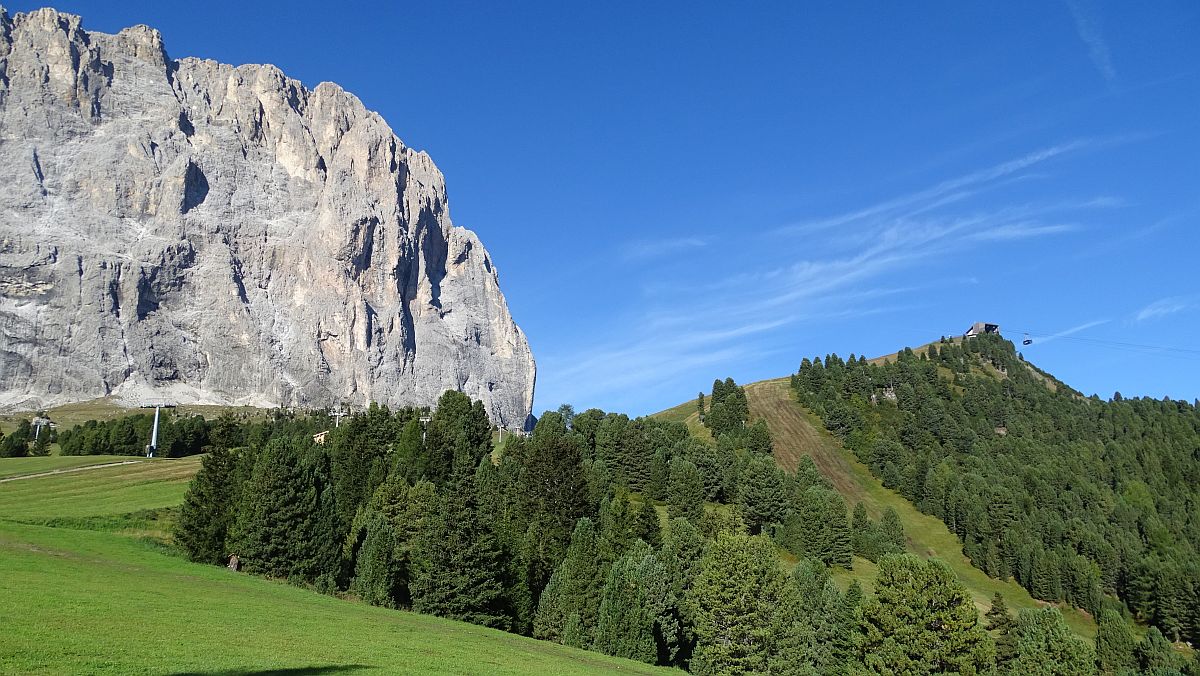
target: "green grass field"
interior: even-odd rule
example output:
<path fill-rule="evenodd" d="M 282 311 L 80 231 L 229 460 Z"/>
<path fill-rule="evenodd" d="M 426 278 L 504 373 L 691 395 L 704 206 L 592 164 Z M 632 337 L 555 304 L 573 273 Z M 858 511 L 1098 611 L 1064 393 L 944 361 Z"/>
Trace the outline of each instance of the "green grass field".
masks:
<path fill-rule="evenodd" d="M 187 489 L 188 483 L 199 467 L 200 455 L 188 458 L 144 460 L 133 464 L 96 468 L 0 483 L 0 518 L 11 520 L 39 520 L 67 517 L 73 518 L 117 515 L 180 505 Z M 41 460 L 59 460 L 50 456 Z M 6 463 L 12 459 L 3 459 L 0 463 Z"/>
<path fill-rule="evenodd" d="M 163 542 L 189 479 L 199 466 L 198 457 L 158 461 L 0 482 L 0 673 L 203 674 L 451 673 L 530 674 L 655 673 L 662 671 L 637 663 L 430 616 L 383 609 L 220 568 L 187 562 Z M 61 458 L 37 458 L 13 468 L 0 458 L 0 471 L 13 475 L 61 468 Z"/>
<path fill-rule="evenodd" d="M 93 456 L 58 456 L 36 457 L 8 458 L 0 459 L 0 479 L 36 474 L 45 472 L 66 470 L 89 466 L 118 462 L 134 461 L 138 458 L 128 456 L 97 455 Z"/>
<path fill-rule="evenodd" d="M 826 430 L 817 418 L 799 405 L 792 396 L 788 377 L 754 383 L 745 386 L 752 418 L 764 418 L 771 432 L 777 464 L 790 471 L 794 471 L 801 457 L 808 455 L 845 499 L 849 508 L 861 500 L 871 517 L 879 518 L 889 505 L 898 513 L 904 526 L 909 550 L 926 558 L 937 558 L 947 562 L 967 587 L 980 611 L 986 611 L 995 592 L 1000 592 L 1013 611 L 1047 605 L 1034 599 L 1015 582 L 994 580 L 970 564 L 957 537 L 936 517 L 924 514 L 898 493 L 884 487 L 857 458 Z M 872 591 L 877 567 L 867 559 L 855 558 L 852 571 L 835 571 L 835 579 L 844 587 L 857 579 L 867 592 Z M 1095 635 L 1095 624 L 1089 615 L 1077 610 L 1060 606 L 1068 623 L 1075 632 L 1089 638 Z M 685 403 L 656 415 L 667 419 L 684 421 L 691 427 L 700 425 L 694 401 Z"/>

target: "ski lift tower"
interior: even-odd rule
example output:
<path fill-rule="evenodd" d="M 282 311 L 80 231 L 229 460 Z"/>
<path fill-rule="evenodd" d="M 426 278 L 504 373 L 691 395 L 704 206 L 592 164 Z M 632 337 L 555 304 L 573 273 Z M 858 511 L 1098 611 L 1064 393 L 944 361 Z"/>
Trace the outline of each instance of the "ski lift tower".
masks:
<path fill-rule="evenodd" d="M 40 431 L 44 428 L 52 429 L 56 427 L 56 423 L 55 423 L 47 417 L 39 416 L 33 419 L 31 424 L 35 432 L 35 442 L 40 436 Z"/>
<path fill-rule="evenodd" d="M 426 438 L 426 430 L 428 423 L 432 420 L 432 416 L 427 413 L 419 416 L 419 420 L 421 424 L 422 428 L 422 443 L 424 443 Z"/>
<path fill-rule="evenodd" d="M 154 408 L 155 412 L 150 442 L 145 448 L 146 458 L 154 458 L 157 450 L 158 438 L 158 432 L 160 417 L 160 410 L 163 408 L 174 408 L 175 404 L 163 402 L 143 402 L 140 407 L 143 408 Z"/>

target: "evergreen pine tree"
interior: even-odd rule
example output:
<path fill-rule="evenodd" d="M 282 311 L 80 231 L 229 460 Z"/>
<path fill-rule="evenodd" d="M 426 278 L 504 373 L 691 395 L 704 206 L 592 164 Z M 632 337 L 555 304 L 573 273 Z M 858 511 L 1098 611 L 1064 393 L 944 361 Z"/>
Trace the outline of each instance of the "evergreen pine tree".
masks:
<path fill-rule="evenodd" d="M 427 426 L 424 451 L 429 460 L 424 475 L 438 485 L 450 479 L 456 469 L 464 468 L 468 471 L 474 471 L 481 459 L 491 451 L 491 428 L 490 421 L 480 401 L 473 402 L 466 394 L 449 389 L 440 398 Z"/>
<path fill-rule="evenodd" d="M 859 648 L 859 657 L 868 672 L 886 674 L 953 673 L 969 674 L 987 671 L 993 662 L 994 648 L 991 638 L 979 623 L 978 614 L 966 589 L 945 563 L 937 560 L 926 561 L 911 555 L 894 555 L 881 557 L 876 582 L 876 596 L 865 603 L 863 609 L 863 640 Z"/>
<path fill-rule="evenodd" d="M 372 510 L 367 512 L 364 522 L 365 537 L 358 551 L 353 581 L 349 590 L 366 602 L 376 606 L 396 607 L 401 587 L 404 583 L 402 562 L 397 559 L 397 540 L 391 525 L 382 513 Z"/>
<path fill-rule="evenodd" d="M 851 521 L 851 533 L 852 549 L 854 554 L 873 561 L 877 559 L 874 540 L 874 528 L 868 516 L 864 504 L 860 501 L 855 504 Z"/>
<path fill-rule="evenodd" d="M 845 504 L 840 495 L 833 491 L 826 491 L 826 500 L 822 528 L 827 534 L 824 539 L 828 544 L 827 554 L 824 559 L 828 565 L 834 565 L 850 569 L 852 564 L 852 548 Z"/>
<path fill-rule="evenodd" d="M 615 491 L 613 495 L 602 503 L 599 515 L 599 552 L 607 566 L 629 550 L 637 540 L 637 511 L 629 498 L 628 491 L 621 487 Z"/>
<path fill-rule="evenodd" d="M 418 552 L 410 586 L 413 610 L 496 628 L 509 628 L 513 620 L 506 612 L 504 581 L 506 569 L 502 553 L 494 534 L 486 525 L 478 512 L 472 473 L 459 464 L 454 479 L 441 499 L 441 510 L 429 528 L 417 538 Z"/>
<path fill-rule="evenodd" d="M 996 663 L 1002 670 L 1007 668 L 1016 655 L 1015 621 L 1009 613 L 1005 600 L 999 592 L 995 592 L 991 602 L 991 606 L 986 615 L 988 622 L 986 629 L 993 633 L 996 649 Z"/>
<path fill-rule="evenodd" d="M 423 434 L 422 424 L 418 417 L 414 416 L 403 425 L 393 447 L 391 474 L 401 476 L 411 483 L 429 478 L 432 467 L 432 460 L 425 451 L 422 438 Z"/>
<path fill-rule="evenodd" d="M 880 539 L 883 548 L 882 553 L 902 553 L 905 549 L 906 539 L 901 521 L 895 510 L 890 506 L 885 509 L 879 525 Z"/>
<path fill-rule="evenodd" d="M 765 420 L 760 419 L 745 428 L 745 442 L 747 450 L 753 453 L 766 456 L 770 456 L 773 451 L 773 443 L 767 426 Z"/>
<path fill-rule="evenodd" d="M 686 668 L 695 645 L 695 636 L 692 630 L 693 622 L 685 602 L 689 595 L 705 549 L 706 543 L 698 528 L 685 518 L 671 519 L 662 547 L 660 560 L 664 562 L 672 596 L 676 603 L 673 613 L 681 629 L 677 646 L 671 654 L 664 656 L 662 662 Z"/>
<path fill-rule="evenodd" d="M 770 457 L 752 457 L 746 467 L 743 474 L 739 502 L 746 524 L 752 534 L 759 533 L 768 524 L 781 522 L 786 515 L 788 504 L 788 493 L 783 472 Z M 844 526 L 846 516 L 843 514 L 842 521 Z"/>
<path fill-rule="evenodd" d="M 230 553 L 238 555 L 244 571 L 280 578 L 290 577 L 312 581 L 321 573 L 322 550 L 335 536 L 331 533 L 321 533 L 320 524 L 322 513 L 318 490 L 297 449 L 288 440 L 274 439 L 257 453 L 250 476 L 241 489 L 237 514 L 229 533 Z"/>
<path fill-rule="evenodd" d="M 780 647 L 778 630 L 789 618 L 780 616 L 794 607 L 789 597 L 795 590 L 780 569 L 774 545 L 764 537 L 721 533 L 705 553 L 687 600 L 697 640 L 691 668 L 698 673 L 738 673 L 767 671 Z"/>
<path fill-rule="evenodd" d="M 601 596 L 608 568 L 600 554 L 600 535 L 591 519 L 585 517 L 579 520 L 572 535 L 566 554 L 561 564 L 556 568 L 539 601 L 533 629 L 534 637 L 579 647 L 590 647 L 593 643 Z"/>
<path fill-rule="evenodd" d="M 650 468 L 649 481 L 646 492 L 649 497 L 655 500 L 665 500 L 669 481 L 669 469 L 668 454 L 660 449 L 653 457 Z"/>
<path fill-rule="evenodd" d="M 698 525 L 704 513 L 704 502 L 705 490 L 702 477 L 694 464 L 682 458 L 675 458 L 670 462 L 669 479 L 667 490 L 667 507 L 669 518 L 684 518 Z"/>
<path fill-rule="evenodd" d="M 234 459 L 228 450 L 222 447 L 215 447 L 203 458 L 200 469 L 190 484 L 181 507 L 174 535 L 175 541 L 193 561 L 215 564 L 223 563 L 227 556 L 226 539 L 234 513 L 233 497 L 234 489 L 232 479 Z"/>
<path fill-rule="evenodd" d="M 1145 672 L 1154 672 L 1158 670 L 1179 670 L 1182 666 L 1182 662 L 1176 655 L 1173 647 L 1157 627 L 1149 627 L 1143 639 L 1135 646 L 1135 653 L 1139 668 Z"/>
<path fill-rule="evenodd" d="M 1095 642 L 1097 665 L 1101 673 L 1106 675 L 1115 674 L 1127 669 L 1137 669 L 1137 663 L 1135 652 L 1136 641 L 1129 623 L 1114 609 L 1106 608 L 1101 612 Z"/>
<path fill-rule="evenodd" d="M 661 526 L 658 513 L 653 502 L 647 498 L 643 498 L 637 517 L 636 530 L 636 536 L 653 548 L 658 548 L 662 542 Z"/>
<path fill-rule="evenodd" d="M 678 642 L 679 627 L 677 620 L 670 611 L 677 605 L 671 593 L 666 569 L 645 543 L 640 543 L 614 563 L 609 572 L 601 595 L 594 648 L 607 654 L 636 660 L 651 664 L 657 663 L 662 655 L 669 655 Z"/>
<path fill-rule="evenodd" d="M 1012 673 L 1040 676 L 1083 676 L 1095 673 L 1095 654 L 1090 645 L 1072 634 L 1059 611 L 1054 607 L 1031 610 L 1024 610 L 1018 616 L 1016 623 L 1016 641 L 1017 655 L 1012 664 Z"/>

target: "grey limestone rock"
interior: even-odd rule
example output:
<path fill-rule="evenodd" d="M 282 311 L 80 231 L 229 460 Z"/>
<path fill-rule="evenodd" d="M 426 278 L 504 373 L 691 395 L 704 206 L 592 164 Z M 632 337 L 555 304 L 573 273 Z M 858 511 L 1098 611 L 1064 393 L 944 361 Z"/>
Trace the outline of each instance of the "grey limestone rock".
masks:
<path fill-rule="evenodd" d="M 310 90 L 270 65 L 232 66 L 195 58 L 169 59 L 159 32 L 139 25 L 112 35 L 85 31 L 79 17 L 46 9 L 11 16 L 0 7 L 0 407 L 32 408 L 106 396 L 129 402 L 148 399 L 249 405 L 431 405 L 445 389 L 457 389 L 484 401 L 495 425 L 522 426 L 531 410 L 536 367 L 525 337 L 510 316 L 493 263 L 475 234 L 450 222 L 444 178 L 427 155 L 406 147 L 381 117 L 336 85 L 325 82 Z"/>

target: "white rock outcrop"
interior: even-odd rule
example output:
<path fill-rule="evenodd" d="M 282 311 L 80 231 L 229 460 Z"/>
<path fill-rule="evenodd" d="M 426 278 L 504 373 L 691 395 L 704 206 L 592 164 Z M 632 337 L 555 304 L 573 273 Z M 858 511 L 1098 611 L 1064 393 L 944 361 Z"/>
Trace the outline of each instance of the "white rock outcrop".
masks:
<path fill-rule="evenodd" d="M 84 31 L 79 17 L 46 9 L 11 16 L 0 7 L 0 407 L 34 408 L 99 397 L 256 405 L 431 404 L 445 389 L 457 389 L 484 401 L 495 424 L 521 426 L 531 412 L 536 367 L 525 337 L 510 316 L 492 261 L 474 233 L 450 223 L 444 178 L 426 154 L 407 148 L 382 119 L 336 85 L 324 82 L 311 91 L 270 65 L 232 66 L 195 58 L 169 59 L 158 31 L 139 25 L 113 35 Z"/>

